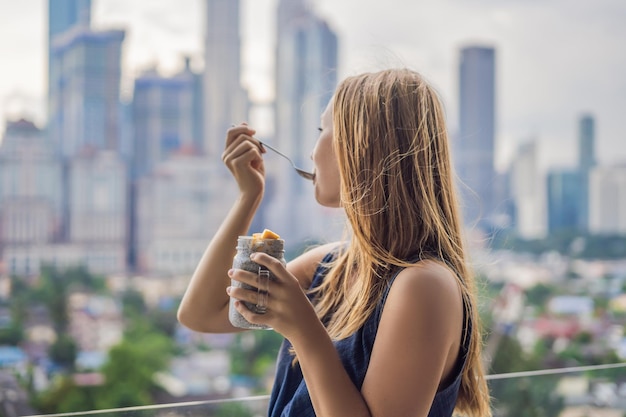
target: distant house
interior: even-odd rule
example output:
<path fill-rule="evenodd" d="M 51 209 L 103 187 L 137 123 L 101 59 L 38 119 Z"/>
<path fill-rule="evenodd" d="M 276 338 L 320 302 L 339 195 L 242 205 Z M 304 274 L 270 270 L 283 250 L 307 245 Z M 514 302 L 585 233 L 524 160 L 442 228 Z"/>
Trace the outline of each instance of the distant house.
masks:
<path fill-rule="evenodd" d="M 224 350 L 212 350 L 210 351 L 198 351 L 182 357 L 177 357 L 172 360 L 169 373 L 168 375 L 163 373 L 158 376 L 158 381 L 164 389 L 172 395 L 180 397 L 202 395 L 223 395 L 229 392 L 231 388 L 230 373 L 230 359 L 228 351 Z"/>
<path fill-rule="evenodd" d="M 17 347 L 11 346 L 0 346 L 0 368 L 11 369 L 15 370 L 21 373 L 26 371 L 28 361 L 27 356 L 23 350 Z"/>
<path fill-rule="evenodd" d="M 572 318 L 561 318 L 561 319 L 541 317 L 534 321 L 532 327 L 536 333 L 540 338 L 565 339 L 571 339 L 582 330 L 578 321 Z"/>
<path fill-rule="evenodd" d="M 621 359 L 626 360 L 626 337 L 621 340 L 616 353 L 620 358 Z"/>
<path fill-rule="evenodd" d="M 626 294 L 621 294 L 611 299 L 609 303 L 609 308 L 615 312 L 626 313 Z"/>
<path fill-rule="evenodd" d="M 121 307 L 112 297 L 82 293 L 77 292 L 70 295 L 68 302 L 69 332 L 76 341 L 80 351 L 90 352 L 107 351 L 122 340 L 124 327 Z"/>
<path fill-rule="evenodd" d="M 570 340 L 581 331 L 581 325 L 578 319 L 574 317 L 538 317 L 540 318 L 526 320 L 520 325 L 517 334 L 518 339 L 525 351 L 530 352 L 537 342 L 542 339 L 548 339 L 566 341 Z"/>
<path fill-rule="evenodd" d="M 568 316 L 573 316 L 582 321 L 587 321 L 592 318 L 594 309 L 594 303 L 592 297 L 582 296 L 575 296 L 566 295 L 562 296 L 556 296 L 549 300 L 547 307 L 548 312 L 555 315 Z"/>

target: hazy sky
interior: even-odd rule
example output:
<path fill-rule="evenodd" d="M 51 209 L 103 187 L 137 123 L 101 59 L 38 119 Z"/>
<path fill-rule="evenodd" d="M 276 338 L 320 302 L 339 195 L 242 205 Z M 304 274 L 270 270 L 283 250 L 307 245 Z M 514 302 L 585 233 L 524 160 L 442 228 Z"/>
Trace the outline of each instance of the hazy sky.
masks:
<path fill-rule="evenodd" d="M 457 82 L 459 47 L 471 44 L 491 45 L 497 48 L 497 153 L 500 166 L 506 165 L 519 143 L 533 139 L 538 140 L 542 166 L 569 165 L 576 159 L 577 119 L 585 111 L 596 117 L 597 153 L 601 163 L 626 162 L 626 0 L 312 0 L 314 7 L 338 34 L 340 43 L 340 77 L 362 71 L 392 66 L 408 66 L 423 73 L 442 94 L 452 132 L 457 126 Z M 192 54 L 196 68 L 202 67 L 202 34 L 203 0 L 94 0 L 93 23 L 96 28 L 126 28 L 128 32 L 124 51 L 125 93 L 129 94 L 134 74 L 155 65 L 166 74 L 177 71 L 182 64 L 181 55 Z M 0 0 L 0 131 L 4 130 L 4 118 L 28 115 L 43 123 L 46 82 L 46 0 Z M 273 38 L 277 0 L 242 0 L 242 38 L 244 49 L 244 81 L 255 100 L 268 101 L 272 94 Z"/>

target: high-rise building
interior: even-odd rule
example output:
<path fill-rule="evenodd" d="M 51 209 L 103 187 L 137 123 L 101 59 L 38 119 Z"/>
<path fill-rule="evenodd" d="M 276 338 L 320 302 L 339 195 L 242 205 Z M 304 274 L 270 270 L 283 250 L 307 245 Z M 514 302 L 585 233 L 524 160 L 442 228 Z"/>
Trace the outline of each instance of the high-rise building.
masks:
<path fill-rule="evenodd" d="M 578 226 L 580 230 L 585 231 L 589 230 L 589 220 L 590 194 L 589 190 L 590 184 L 590 172 L 596 166 L 595 153 L 595 122 L 593 116 L 589 114 L 584 114 L 579 118 L 578 135 L 578 150 L 579 154 L 578 163 L 578 168 L 580 172 L 580 189 L 578 207 L 580 213 Z"/>
<path fill-rule="evenodd" d="M 109 157 L 118 161 L 103 170 L 107 157 L 101 154 L 96 157 L 77 156 L 68 165 L 68 183 L 64 183 L 63 163 L 39 129 L 28 121 L 9 123 L 0 151 L 0 240 L 2 244 L 2 262 L 8 274 L 23 276 L 38 274 L 43 264 L 65 267 L 84 265 L 93 273 L 118 273 L 126 270 L 126 201 L 126 187 L 119 178 L 125 175 L 125 168 L 117 156 L 109 151 Z M 63 221 L 72 220 L 68 228 L 71 232 L 69 236 L 62 232 Z M 63 186 L 71 185 L 69 191 L 65 196 L 72 196 L 72 201 L 64 201 Z M 63 218 L 65 211 L 71 212 L 72 216 Z"/>
<path fill-rule="evenodd" d="M 579 219 L 580 183 L 580 172 L 576 170 L 554 170 L 548 173 L 547 180 L 548 226 L 548 232 L 552 233 L 560 231 L 570 231 L 578 229 Z"/>
<path fill-rule="evenodd" d="M 146 273 L 191 273 L 200 259 L 208 242 L 207 238 L 216 231 L 223 217 L 214 213 L 212 202 L 223 198 L 223 194 L 211 187 L 210 179 L 215 176 L 215 171 L 220 167 L 207 163 L 206 157 L 183 151 L 156 165 L 153 172 L 137 180 L 136 242 L 137 270 Z M 233 178 L 226 188 L 236 188 Z"/>
<path fill-rule="evenodd" d="M 119 153 L 113 151 L 89 149 L 84 148 L 81 153 L 70 160 L 67 166 L 67 200 L 68 219 L 66 241 L 73 246 L 73 250 L 83 254 L 81 262 L 94 271 L 123 272 L 126 268 L 129 241 L 128 198 L 128 177 L 126 165 Z"/>
<path fill-rule="evenodd" d="M 48 42 L 47 46 L 48 58 L 48 84 L 52 78 L 50 73 L 52 66 L 52 54 L 51 52 L 53 40 L 59 35 L 67 31 L 77 25 L 89 26 L 91 18 L 91 0 L 48 0 Z"/>
<path fill-rule="evenodd" d="M 589 114 L 583 114 L 579 120 L 578 136 L 579 150 L 579 168 L 584 171 L 587 171 L 591 169 L 596 165 L 595 152 L 595 122 L 593 116 Z"/>
<path fill-rule="evenodd" d="M 603 167 L 599 166 L 591 169 L 588 174 L 589 178 L 589 232 L 596 234 L 622 235 L 626 234 L 626 164 L 621 166 Z"/>
<path fill-rule="evenodd" d="M 157 164 L 165 160 L 172 154 L 183 148 L 193 149 L 199 153 L 201 149 L 197 147 L 200 143 L 195 135 L 199 134 L 194 129 L 198 115 L 196 109 L 196 75 L 191 70 L 187 59 L 185 69 L 180 73 L 172 77 L 162 77 L 154 69 L 135 79 L 132 109 L 134 136 L 133 159 L 133 177 L 137 178 L 150 173 Z"/>
<path fill-rule="evenodd" d="M 234 124 L 248 121 L 250 106 L 247 91 L 242 87 L 241 80 L 240 0 L 209 0 L 203 2 L 206 6 L 205 59 L 204 72 L 202 80 L 203 100 L 202 117 L 204 122 L 203 131 L 203 145 L 201 151 L 209 158 L 203 163 L 211 165 L 212 175 L 207 178 L 213 198 L 210 202 L 210 211 L 215 218 L 221 219 L 226 215 L 236 196 L 237 186 L 228 188 L 223 185 L 233 179 L 221 160 L 227 130 Z M 208 228 L 204 230 L 205 238 L 215 232 L 216 228 Z"/>
<path fill-rule="evenodd" d="M 0 148 L 0 250 L 12 246 L 30 246 L 51 242 L 58 238 L 62 210 L 61 197 L 61 164 L 42 131 L 27 119 L 8 123 Z"/>
<path fill-rule="evenodd" d="M 545 208 L 544 187 L 538 167 L 536 141 L 532 141 L 522 144 L 519 148 L 512 165 L 510 178 L 511 184 L 511 193 L 515 207 L 515 213 L 514 224 L 518 235 L 525 239 L 534 239 L 544 237 L 546 232 L 545 221 Z"/>
<path fill-rule="evenodd" d="M 203 85 L 204 95 L 204 107 L 205 121 L 204 132 L 205 138 L 203 151 L 209 156 L 219 160 L 226 132 L 232 124 L 247 121 L 249 105 L 247 92 L 241 87 L 241 51 L 240 28 L 240 0 L 206 0 L 206 11 L 205 65 Z"/>
<path fill-rule="evenodd" d="M 68 175 L 69 181 L 69 209 L 70 213 L 69 234 L 69 239 L 72 243 L 93 244 L 114 244 L 126 247 L 128 236 L 128 222 L 127 217 L 128 205 L 127 190 L 128 178 L 126 166 L 120 155 L 112 151 L 83 150 L 83 152 L 72 159 L 69 165 Z"/>
<path fill-rule="evenodd" d="M 495 79 L 496 73 L 494 48 L 481 46 L 468 46 L 461 49 L 459 73 L 459 130 L 454 149 L 454 157 L 457 171 L 461 184 L 462 208 L 465 220 L 469 226 L 488 222 L 497 203 L 494 194 L 494 184 L 495 172 L 494 159 L 495 137 Z"/>
<path fill-rule="evenodd" d="M 120 146 L 120 113 L 121 48 L 126 32 L 118 30 L 95 32 L 84 26 L 78 25 L 54 38 L 51 48 L 51 58 L 48 131 L 51 139 L 61 155 L 66 159 L 78 154 L 84 146 L 118 151 Z"/>
<path fill-rule="evenodd" d="M 57 153 L 62 159 L 64 164 L 63 185 L 63 200 L 62 240 L 70 242 L 70 225 L 77 220 L 72 219 L 69 169 L 72 159 L 84 152 L 107 150 L 118 154 L 121 149 L 121 120 L 122 110 L 120 102 L 121 62 L 121 48 L 125 35 L 125 31 L 115 30 L 98 32 L 92 30 L 84 24 L 79 24 L 56 36 L 52 42 L 51 53 L 48 135 Z"/>
<path fill-rule="evenodd" d="M 276 145 L 293 159 L 296 165 L 305 169 L 311 166 L 310 156 L 319 134 L 318 129 L 321 115 L 331 98 L 337 83 L 338 51 L 338 38 L 326 22 L 310 9 L 307 2 L 300 0 L 280 0 L 278 8 L 276 57 L 276 96 L 275 111 Z M 343 225 L 343 215 L 336 210 L 324 209 L 316 203 L 310 183 L 296 175 L 289 163 L 282 162 L 272 165 L 269 195 L 273 198 L 268 205 L 266 220 L 268 224 L 282 232 L 287 238 L 297 240 L 336 237 Z"/>

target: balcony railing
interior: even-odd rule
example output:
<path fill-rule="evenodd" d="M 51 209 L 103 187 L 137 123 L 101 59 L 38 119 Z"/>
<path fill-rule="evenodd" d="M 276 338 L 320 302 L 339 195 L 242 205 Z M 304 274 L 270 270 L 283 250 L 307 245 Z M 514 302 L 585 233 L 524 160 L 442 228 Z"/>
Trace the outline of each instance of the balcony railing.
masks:
<path fill-rule="evenodd" d="M 490 375 L 488 379 L 493 399 L 494 417 L 626 417 L 626 362 L 613 364 L 553 369 Z M 97 415 L 103 417 L 257 417 L 265 415 L 270 395 L 260 396 L 166 404 L 146 406 L 35 416 L 28 417 L 61 417 Z"/>

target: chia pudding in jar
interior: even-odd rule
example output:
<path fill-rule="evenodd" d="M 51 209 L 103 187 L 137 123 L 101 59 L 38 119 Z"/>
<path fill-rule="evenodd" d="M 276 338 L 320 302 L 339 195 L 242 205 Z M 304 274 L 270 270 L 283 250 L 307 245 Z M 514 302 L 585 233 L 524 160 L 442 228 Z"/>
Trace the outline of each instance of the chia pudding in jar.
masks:
<path fill-rule="evenodd" d="M 259 274 L 265 274 L 269 276 L 269 287 L 275 278 L 272 272 L 254 262 L 250 259 L 250 255 L 255 252 L 263 252 L 278 259 L 284 266 L 286 263 L 284 256 L 284 240 L 277 238 L 262 238 L 259 233 L 252 236 L 239 236 L 237 246 L 237 253 L 233 260 L 233 269 L 240 269 Z M 269 326 L 250 323 L 238 312 L 234 305 L 235 299 L 231 297 L 229 305 L 229 319 L 232 325 L 239 328 L 254 329 L 269 329 Z M 259 291 L 259 297 L 267 297 L 266 289 L 260 289 L 235 280 L 231 278 L 231 286 L 244 288 Z M 257 304 L 242 301 L 248 309 L 258 314 L 264 314 L 265 310 L 257 308 Z"/>

